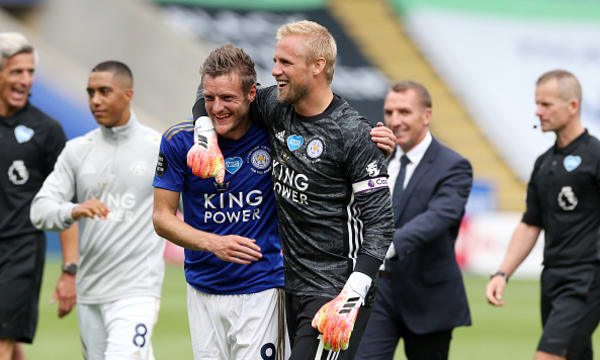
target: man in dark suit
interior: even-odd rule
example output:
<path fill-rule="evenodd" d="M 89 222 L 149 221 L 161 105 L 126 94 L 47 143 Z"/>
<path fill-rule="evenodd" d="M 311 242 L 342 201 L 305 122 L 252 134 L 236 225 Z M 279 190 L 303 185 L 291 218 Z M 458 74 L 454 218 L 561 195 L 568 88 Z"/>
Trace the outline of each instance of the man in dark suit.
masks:
<path fill-rule="evenodd" d="M 471 324 L 470 314 L 461 273 L 455 258 L 454 245 L 472 183 L 472 168 L 468 161 L 446 146 L 442 145 L 431 136 L 428 127 L 432 114 L 431 98 L 426 88 L 420 84 L 410 81 L 404 81 L 394 85 L 387 95 L 384 104 L 384 117 L 386 124 L 395 134 L 397 147 L 389 162 L 389 184 L 395 184 L 392 191 L 395 231 L 393 241 L 381 270 L 376 302 L 359 348 L 358 359 L 392 359 L 399 339 L 404 339 L 406 357 L 410 360 L 421 359 L 447 359 L 453 328 Z"/>

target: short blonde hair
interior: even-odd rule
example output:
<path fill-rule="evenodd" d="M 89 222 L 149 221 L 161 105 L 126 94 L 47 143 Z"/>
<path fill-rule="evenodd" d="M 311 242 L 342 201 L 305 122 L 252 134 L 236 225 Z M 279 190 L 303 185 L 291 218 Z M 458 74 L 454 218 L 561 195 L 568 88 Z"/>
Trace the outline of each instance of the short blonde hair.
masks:
<path fill-rule="evenodd" d="M 538 86 L 550 80 L 557 80 L 559 96 L 563 101 L 568 101 L 574 98 L 578 100 L 579 104 L 581 104 L 582 98 L 582 89 L 580 83 L 575 75 L 568 71 L 560 69 L 549 71 L 540 76 L 535 84 Z"/>
<path fill-rule="evenodd" d="M 307 20 L 303 20 L 283 25 L 278 29 L 276 38 L 279 40 L 285 36 L 294 35 L 300 35 L 308 37 L 307 46 L 308 52 L 306 60 L 310 63 L 320 57 L 326 59 L 325 72 L 326 78 L 330 84 L 333 79 L 335 64 L 337 53 L 337 46 L 334 38 L 325 27 L 315 22 Z"/>
<path fill-rule="evenodd" d="M 34 48 L 24 35 L 20 33 L 14 32 L 2 32 L 0 35 L 0 70 L 3 68 L 7 60 L 12 57 L 18 54 L 23 53 L 31 53 L 36 55 Z"/>

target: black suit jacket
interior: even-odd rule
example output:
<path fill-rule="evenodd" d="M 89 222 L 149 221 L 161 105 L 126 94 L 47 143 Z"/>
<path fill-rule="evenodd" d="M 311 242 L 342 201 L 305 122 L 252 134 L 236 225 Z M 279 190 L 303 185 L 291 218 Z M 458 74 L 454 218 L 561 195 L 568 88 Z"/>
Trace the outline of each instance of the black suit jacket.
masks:
<path fill-rule="evenodd" d="M 432 138 L 431 144 L 413 173 L 403 193 L 398 207 L 394 209 L 395 232 L 393 242 L 398 255 L 394 258 L 386 261 L 386 269 L 392 273 L 392 285 L 395 301 L 398 305 L 407 327 L 414 333 L 425 334 L 471 324 L 470 313 L 461 272 L 456 261 L 454 247 L 459 228 L 464 212 L 466 202 L 472 186 L 472 169 L 469 161 Z"/>

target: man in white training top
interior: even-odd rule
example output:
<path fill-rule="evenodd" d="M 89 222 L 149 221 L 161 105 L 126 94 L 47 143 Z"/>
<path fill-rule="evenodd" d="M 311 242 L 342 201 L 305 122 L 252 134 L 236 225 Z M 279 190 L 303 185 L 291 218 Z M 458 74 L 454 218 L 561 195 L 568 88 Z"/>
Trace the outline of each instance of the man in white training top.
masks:
<path fill-rule="evenodd" d="M 31 221 L 38 228 L 48 230 L 63 230 L 78 221 L 80 229 L 79 246 L 79 262 L 76 276 L 77 310 L 83 351 L 86 359 L 154 359 L 151 343 L 151 336 L 158 313 L 161 287 L 164 273 L 163 251 L 165 242 L 154 233 L 152 221 L 154 161 L 158 155 L 160 140 L 159 133 L 139 123 L 130 109 L 130 102 L 133 96 L 133 77 L 127 65 L 116 61 L 107 61 L 97 65 L 90 73 L 87 89 L 90 109 L 99 125 L 97 129 L 68 142 L 58 159 L 55 167 L 34 199 L 31 208 Z M 63 253 L 78 244 L 63 244 Z"/>

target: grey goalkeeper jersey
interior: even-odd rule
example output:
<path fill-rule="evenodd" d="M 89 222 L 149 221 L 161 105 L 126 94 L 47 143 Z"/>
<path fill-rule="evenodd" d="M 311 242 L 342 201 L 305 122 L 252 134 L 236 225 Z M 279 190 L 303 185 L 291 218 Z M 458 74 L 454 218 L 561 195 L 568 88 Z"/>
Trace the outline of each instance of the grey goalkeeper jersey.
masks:
<path fill-rule="evenodd" d="M 77 275 L 77 302 L 84 304 L 105 303 L 132 296 L 147 296 L 160 297 L 164 268 L 163 254 L 165 243 L 154 231 L 152 221 L 154 164 L 158 155 L 161 135 L 150 128 L 139 124 L 132 113 L 128 123 L 121 127 L 112 128 L 100 127 L 82 136 L 69 141 L 57 160 L 54 170 L 45 181 L 41 189 L 35 197 L 31 206 L 31 221 L 38 228 L 48 230 L 64 230 L 74 223 L 70 212 L 77 204 L 72 202 L 82 203 L 92 197 L 101 200 L 110 210 L 107 220 L 83 218 L 78 221 L 80 229 L 79 244 L 79 269 Z"/>
<path fill-rule="evenodd" d="M 360 271 L 374 278 L 392 240 L 394 230 L 389 188 L 387 182 L 387 171 L 384 155 L 371 140 L 369 133 L 371 126 L 344 100 L 337 96 L 322 114 L 311 117 L 304 117 L 296 114 L 292 106 L 278 103 L 276 86 L 258 90 L 257 97 L 251 108 L 253 119 L 264 121 L 271 137 L 272 147 L 272 177 L 278 205 L 279 231 L 284 255 L 286 291 L 299 295 L 315 295 L 335 297 L 341 290 L 352 271 Z"/>

